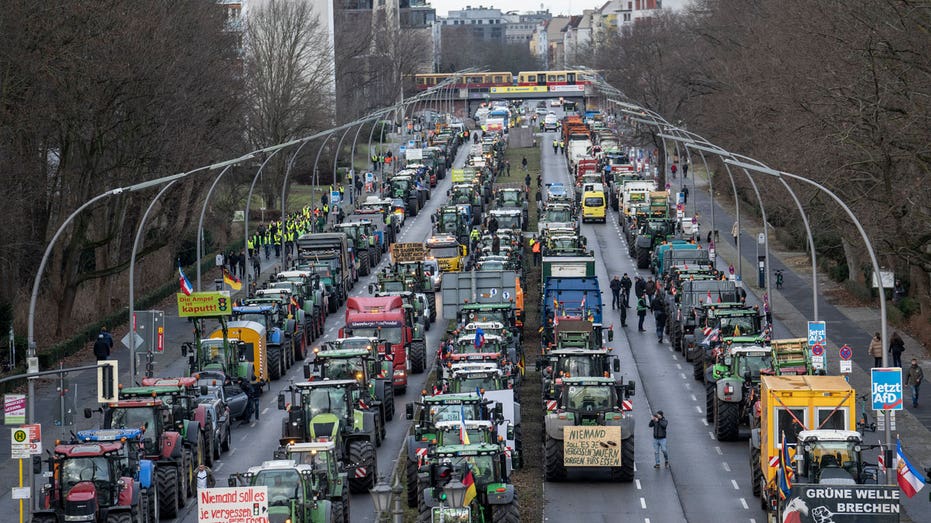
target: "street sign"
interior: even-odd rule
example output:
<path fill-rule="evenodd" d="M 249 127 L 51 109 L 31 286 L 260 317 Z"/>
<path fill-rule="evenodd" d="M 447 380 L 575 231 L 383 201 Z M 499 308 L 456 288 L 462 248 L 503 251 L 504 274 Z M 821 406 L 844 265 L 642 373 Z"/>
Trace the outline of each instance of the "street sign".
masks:
<path fill-rule="evenodd" d="M 331 191 L 330 196 L 330 200 L 332 204 L 337 204 L 341 202 L 341 195 L 339 191 Z"/>
<path fill-rule="evenodd" d="M 16 500 L 26 500 L 30 499 L 31 495 L 31 487 L 12 487 L 12 492 L 11 499 Z"/>
<path fill-rule="evenodd" d="M 826 324 L 822 321 L 808 321 L 808 342 L 809 346 L 813 346 L 816 344 L 824 344 L 826 341 Z"/>
<path fill-rule="evenodd" d="M 227 315 L 232 315 L 232 303 L 229 291 L 212 291 L 210 292 L 195 292 L 190 295 L 186 295 L 182 293 L 177 293 L 178 317 L 205 317 Z"/>
<path fill-rule="evenodd" d="M 904 406 L 904 400 L 901 368 L 895 368 L 875 368 L 871 369 L 871 388 L 872 408 L 875 410 L 903 410 Z"/>
<path fill-rule="evenodd" d="M 198 523 L 255 523 L 268 521 L 268 487 L 263 486 L 247 487 L 213 488 L 203 490 L 198 493 Z"/>
<path fill-rule="evenodd" d="M 825 367 L 825 359 L 824 355 L 812 355 L 812 366 L 814 370 L 823 370 Z"/>
<path fill-rule="evenodd" d="M 6 394 L 4 397 L 4 402 L 5 424 L 10 425 L 19 425 L 25 423 L 26 419 L 26 396 L 17 394 Z"/>
<path fill-rule="evenodd" d="M 144 340 L 138 333 L 130 331 L 121 339 L 121 343 L 127 348 L 132 350 L 135 349 L 142 349 L 144 345 Z M 134 339 L 135 344 L 132 344 Z"/>
<path fill-rule="evenodd" d="M 30 444 L 29 451 L 31 455 L 41 455 L 42 451 L 41 426 L 40 424 L 29 424 L 20 426 L 27 431 L 28 436 L 28 440 Z"/>
<path fill-rule="evenodd" d="M 848 345 L 844 344 L 839 350 L 839 356 L 841 360 L 848 361 L 852 359 L 852 349 Z"/>
<path fill-rule="evenodd" d="M 839 360 L 840 368 L 840 374 L 848 374 L 852 373 L 852 361 L 848 360 Z"/>
<path fill-rule="evenodd" d="M 400 145 L 399 148 L 399 153 L 404 154 L 407 149 L 408 148 L 404 145 Z"/>
<path fill-rule="evenodd" d="M 26 429 L 17 427 L 19 428 L 11 428 L 11 459 L 30 459 L 31 457 L 29 435 L 28 431 Z"/>
<path fill-rule="evenodd" d="M 815 343 L 811 348 L 812 355 L 817 356 L 823 356 L 824 352 L 824 346 L 820 343 Z"/>

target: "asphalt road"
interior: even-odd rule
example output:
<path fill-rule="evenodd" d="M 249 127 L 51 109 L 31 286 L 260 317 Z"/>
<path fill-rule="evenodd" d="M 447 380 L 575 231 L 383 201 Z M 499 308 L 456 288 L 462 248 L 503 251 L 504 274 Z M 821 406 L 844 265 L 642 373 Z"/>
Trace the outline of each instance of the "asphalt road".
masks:
<path fill-rule="evenodd" d="M 616 226 L 617 214 L 609 210 L 607 224 L 584 224 L 581 229 L 597 259 L 596 270 L 605 298 L 604 325 L 614 325 L 615 339 L 609 345 L 619 357 L 622 370 L 618 377 L 636 382 L 637 392 L 633 399 L 636 418 L 635 481 L 630 484 L 603 482 L 583 477 L 564 483 L 549 483 L 544 484 L 545 519 L 549 521 L 586 521 L 603 522 L 630 521 L 658 522 L 677 521 L 709 522 L 714 521 L 766 521 L 757 499 L 752 496 L 749 480 L 749 461 L 746 441 L 730 443 L 716 442 L 704 416 L 704 388 L 692 379 L 691 365 L 671 349 L 668 339 L 662 344 L 658 343 L 652 318 L 649 314 L 643 326 L 647 332 L 637 333 L 634 303 L 628 313 L 628 327 L 621 329 L 619 313 L 611 309 L 609 277 L 623 274 L 649 276 L 649 270 L 639 271 L 627 252 L 623 237 Z M 669 421 L 668 446 L 671 468 L 653 469 L 652 430 L 647 426 L 653 410 L 662 410 Z M 553 154 L 552 147 L 541 147 L 545 183 L 560 182 L 574 184 L 568 175 L 564 155 Z M 554 133 L 545 133 L 539 143 L 552 144 Z"/>

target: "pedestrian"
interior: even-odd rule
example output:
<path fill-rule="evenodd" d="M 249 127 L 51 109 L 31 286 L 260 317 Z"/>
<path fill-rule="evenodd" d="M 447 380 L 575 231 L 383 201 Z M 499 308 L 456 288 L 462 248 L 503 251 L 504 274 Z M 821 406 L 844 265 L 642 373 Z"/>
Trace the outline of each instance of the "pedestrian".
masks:
<path fill-rule="evenodd" d="M 689 194 L 689 190 L 687 186 L 684 186 L 682 190 L 683 198 L 683 204 L 687 206 Z"/>
<path fill-rule="evenodd" d="M 882 367 L 882 344 L 880 334 L 879 332 L 875 332 L 873 337 L 870 343 L 868 351 L 870 356 L 874 357 L 874 363 L 873 367 Z"/>
<path fill-rule="evenodd" d="M 610 284 L 610 288 L 612 292 L 612 309 L 616 309 L 620 307 L 620 295 L 622 287 L 621 284 L 620 279 L 616 274 Z"/>
<path fill-rule="evenodd" d="M 216 267 L 220 268 L 224 266 L 225 264 L 224 256 L 222 252 L 218 252 L 215 257 L 215 263 Z"/>
<path fill-rule="evenodd" d="M 923 371 L 919 365 L 916 358 L 912 358 L 910 367 L 908 368 L 906 380 L 906 385 L 911 387 L 913 409 L 918 407 L 918 395 L 920 386 L 923 380 Z"/>
<path fill-rule="evenodd" d="M 739 223 L 735 221 L 733 225 L 731 230 L 731 234 L 735 244 L 736 245 L 738 240 L 739 230 Z"/>
<path fill-rule="evenodd" d="M 677 169 L 677 165 L 674 163 L 673 163 L 670 168 L 672 178 L 674 178 L 676 177 Z"/>
<path fill-rule="evenodd" d="M 653 429 L 653 445 L 655 457 L 655 462 L 654 469 L 660 468 L 660 452 L 662 452 L 665 464 L 665 467 L 669 468 L 669 463 L 667 447 L 667 430 L 668 422 L 664 416 L 663 411 L 659 410 L 652 416 L 649 426 Z"/>
<path fill-rule="evenodd" d="M 198 491 L 209 488 L 215 488 L 216 482 L 211 469 L 204 464 L 200 464 L 197 471 L 196 478 L 197 489 Z"/>
<path fill-rule="evenodd" d="M 638 299 L 644 295 L 646 288 L 646 284 L 641 276 L 636 276 L 634 285 L 635 295 Z"/>
<path fill-rule="evenodd" d="M 508 178 L 510 175 L 510 164 L 509 160 L 506 160 L 505 163 L 505 168 Z"/>
<path fill-rule="evenodd" d="M 528 172 L 525 176 L 524 181 L 526 190 L 529 192 L 531 185 L 531 177 L 529 173 Z"/>
<path fill-rule="evenodd" d="M 240 280 L 245 278 L 246 258 L 245 251 L 241 250 L 237 258 L 237 263 Z"/>
<path fill-rule="evenodd" d="M 645 295 L 641 295 L 638 299 L 637 304 L 637 313 L 639 318 L 638 323 L 638 332 L 645 332 L 643 325 L 647 310 L 648 310 L 648 306 Z"/>
<path fill-rule="evenodd" d="M 528 162 L 527 158 L 525 156 L 523 157 L 522 158 L 522 162 L 521 162 L 523 170 L 525 171 L 527 170 Z M 529 186 L 529 183 L 525 184 Z"/>
<path fill-rule="evenodd" d="M 487 226 L 488 231 L 492 234 L 496 234 L 499 227 L 499 222 L 493 214 L 488 221 Z"/>
<path fill-rule="evenodd" d="M 682 168 L 683 179 L 687 178 L 689 167 L 689 162 L 687 161 L 683 163 Z"/>
<path fill-rule="evenodd" d="M 242 391 L 246 394 L 247 398 L 245 409 L 240 418 L 242 424 L 245 424 L 249 422 L 256 407 L 252 401 L 253 393 L 253 385 L 248 381 L 239 376 L 237 383 Z"/>
<path fill-rule="evenodd" d="M 892 298 L 892 300 L 895 305 L 899 305 L 906 296 L 907 292 L 905 287 L 901 281 L 897 279 L 894 284 Z"/>
<path fill-rule="evenodd" d="M 652 278 L 653 277 L 649 277 L 646 283 L 645 289 L 645 293 L 647 296 L 650 303 L 652 303 L 654 299 L 656 292 L 656 284 Z"/>
<path fill-rule="evenodd" d="M 902 361 L 901 356 L 905 349 L 904 342 L 897 332 L 894 332 L 890 342 L 889 353 L 891 353 L 893 358 L 893 367 L 902 367 Z"/>
<path fill-rule="evenodd" d="M 100 331 L 95 341 L 93 348 L 93 352 L 97 360 L 100 361 L 109 359 L 110 353 L 113 346 L 113 342 L 112 337 L 108 331 L 106 326 L 102 326 Z"/>
<path fill-rule="evenodd" d="M 630 291 L 632 286 L 632 282 L 627 273 L 624 273 L 621 279 L 621 284 L 622 290 L 621 294 L 623 299 L 623 304 L 624 308 L 629 308 L 629 301 Z"/>
<path fill-rule="evenodd" d="M 321 196 L 321 205 L 324 209 L 324 213 L 326 213 L 327 206 L 329 202 L 328 196 L 325 191 Z"/>
<path fill-rule="evenodd" d="M 661 300 L 654 300 L 652 305 L 654 316 L 657 337 L 659 343 L 663 343 L 667 317 L 665 310 L 664 304 L 660 303 Z"/>
<path fill-rule="evenodd" d="M 260 256 L 257 255 L 252 258 L 252 262 L 254 277 L 254 281 L 258 281 L 261 273 L 261 269 Z"/>
<path fill-rule="evenodd" d="M 542 203 L 542 193 L 543 192 L 538 189 L 536 192 L 535 197 L 535 201 L 537 202 L 537 206 L 538 210 L 541 207 Z"/>
<path fill-rule="evenodd" d="M 621 326 L 626 328 L 627 324 L 627 308 L 629 308 L 625 306 L 620 308 L 620 314 Z"/>
<path fill-rule="evenodd" d="M 553 148 L 554 154 L 557 154 L 558 152 L 559 144 L 558 140 L 554 139 L 553 142 Z"/>
<path fill-rule="evenodd" d="M 496 234 L 492 234 L 492 254 L 496 256 L 500 254 L 500 239 Z"/>

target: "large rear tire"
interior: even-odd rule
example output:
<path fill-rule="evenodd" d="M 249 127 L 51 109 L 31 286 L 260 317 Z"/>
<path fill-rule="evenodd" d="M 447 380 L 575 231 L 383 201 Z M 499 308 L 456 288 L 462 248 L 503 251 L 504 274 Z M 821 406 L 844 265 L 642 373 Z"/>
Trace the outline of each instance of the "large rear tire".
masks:
<path fill-rule="evenodd" d="M 430 322 L 435 322 L 437 314 L 436 303 L 436 297 L 435 292 L 428 292 L 427 295 L 427 301 L 430 308 L 430 314 L 429 316 Z"/>
<path fill-rule="evenodd" d="M 273 380 L 279 380 L 283 374 L 281 349 L 278 345 L 274 347 L 268 347 L 267 352 L 267 357 L 269 373 L 269 378 Z"/>
<path fill-rule="evenodd" d="M 407 504 L 409 508 L 417 508 L 419 495 L 417 475 L 417 463 L 408 459 L 406 465 L 406 476 L 407 498 Z"/>
<path fill-rule="evenodd" d="M 716 386 L 713 384 L 706 384 L 706 396 L 705 415 L 706 421 L 710 422 L 714 422 L 714 409 L 716 398 Z"/>
<path fill-rule="evenodd" d="M 179 491 L 182 487 L 178 473 L 178 469 L 174 466 L 166 465 L 164 466 L 156 466 L 155 472 L 158 495 L 157 498 L 159 511 L 162 518 L 167 519 L 175 519 L 179 510 Z"/>
<path fill-rule="evenodd" d="M 394 390 L 390 382 L 387 382 L 384 388 L 385 415 L 386 421 L 391 421 L 394 419 L 395 411 Z"/>
<path fill-rule="evenodd" d="M 109 512 L 106 519 L 106 523 L 133 523 L 133 517 L 131 511 L 122 510 L 115 512 Z"/>
<path fill-rule="evenodd" d="M 740 403 L 726 402 L 716 398 L 715 400 L 714 427 L 717 441 L 736 441 L 739 437 L 739 424 Z"/>
<path fill-rule="evenodd" d="M 545 481 L 564 481 L 567 476 L 567 471 L 564 462 L 564 456 L 563 441 L 554 439 L 546 435 L 544 447 L 545 455 Z"/>
<path fill-rule="evenodd" d="M 341 498 L 340 502 L 342 509 L 343 518 L 342 522 L 336 521 L 333 523 L 351 523 L 351 497 L 348 488 L 344 485 L 341 492 Z"/>
<path fill-rule="evenodd" d="M 750 457 L 750 467 L 752 491 L 755 497 L 760 497 L 761 489 L 761 479 L 762 473 L 760 467 L 760 449 L 751 448 Z"/>
<path fill-rule="evenodd" d="M 493 506 L 492 523 L 521 523 L 520 510 L 518 501 L 515 497 L 511 503 Z"/>
<path fill-rule="evenodd" d="M 693 362 L 693 378 L 698 381 L 703 381 L 704 377 L 704 368 L 703 355 L 699 355 Z"/>
<path fill-rule="evenodd" d="M 649 249 L 642 248 L 638 247 L 636 251 L 637 257 L 637 269 L 647 269 L 650 265 L 650 253 Z"/>
<path fill-rule="evenodd" d="M 426 360 L 426 348 L 423 342 L 415 342 L 410 345 L 410 352 L 408 356 L 410 363 L 411 373 L 414 374 L 424 373 Z"/>
<path fill-rule="evenodd" d="M 350 490 L 354 493 L 364 493 L 375 486 L 377 475 L 377 465 L 375 448 L 371 441 L 363 440 L 354 440 L 349 443 L 348 453 L 349 461 L 353 466 L 349 471 L 349 482 Z M 365 467 L 365 473 L 363 477 L 359 478 L 355 477 L 358 467 Z"/>

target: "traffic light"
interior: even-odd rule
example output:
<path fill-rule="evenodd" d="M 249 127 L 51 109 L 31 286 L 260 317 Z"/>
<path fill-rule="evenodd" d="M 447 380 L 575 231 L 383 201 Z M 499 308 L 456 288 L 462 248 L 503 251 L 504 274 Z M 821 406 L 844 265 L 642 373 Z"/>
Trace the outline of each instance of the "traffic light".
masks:
<path fill-rule="evenodd" d="M 108 403 L 118 399 L 118 362 L 115 360 L 102 360 L 98 362 L 97 369 L 98 403 Z"/>

